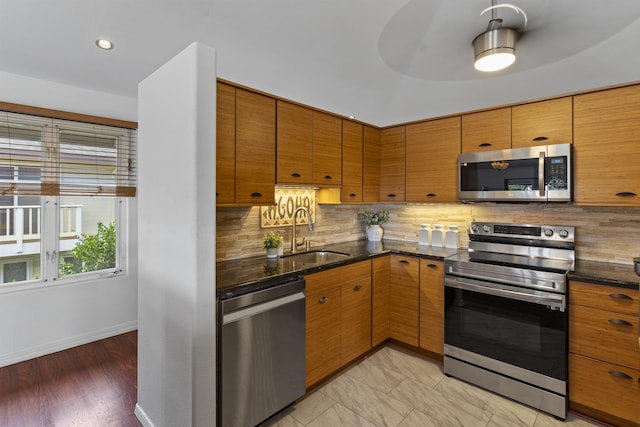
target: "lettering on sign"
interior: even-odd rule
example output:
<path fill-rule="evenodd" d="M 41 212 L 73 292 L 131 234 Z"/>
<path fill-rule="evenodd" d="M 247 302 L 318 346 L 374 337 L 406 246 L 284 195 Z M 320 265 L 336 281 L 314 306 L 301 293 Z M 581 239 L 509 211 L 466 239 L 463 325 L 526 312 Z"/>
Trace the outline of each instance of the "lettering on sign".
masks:
<path fill-rule="evenodd" d="M 275 195 L 276 205 L 261 207 L 261 228 L 292 226 L 293 222 L 293 212 L 299 207 L 306 207 L 311 213 L 313 222 L 315 222 L 315 190 L 311 189 L 284 189 L 276 188 Z M 296 223 L 304 225 L 308 224 L 308 219 L 306 214 L 299 212 Z"/>

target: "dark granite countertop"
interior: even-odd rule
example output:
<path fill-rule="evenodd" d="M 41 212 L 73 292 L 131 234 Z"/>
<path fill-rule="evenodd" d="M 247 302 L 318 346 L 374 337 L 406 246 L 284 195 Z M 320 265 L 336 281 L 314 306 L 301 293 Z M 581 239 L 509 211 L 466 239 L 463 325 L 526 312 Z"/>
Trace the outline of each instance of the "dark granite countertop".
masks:
<path fill-rule="evenodd" d="M 639 289 L 640 277 L 636 276 L 633 264 L 618 264 L 602 262 L 581 260 L 577 260 L 575 264 L 575 270 L 568 273 L 568 279 L 584 281 L 633 289 Z"/>
<path fill-rule="evenodd" d="M 218 298 L 227 298 L 267 288 L 281 281 L 285 281 L 290 278 L 328 269 L 391 253 L 441 260 L 456 253 L 456 249 L 426 246 L 419 245 L 415 242 L 384 240 L 380 242 L 369 242 L 365 240 L 311 247 L 311 250 L 328 250 L 350 254 L 344 259 L 333 263 L 314 266 L 304 266 L 285 256 L 284 258 L 268 259 L 264 256 L 247 257 L 242 259 L 217 262 L 216 267 L 217 281 L 216 285 Z"/>
<path fill-rule="evenodd" d="M 266 256 L 255 256 L 236 260 L 217 262 L 216 266 L 217 282 L 216 286 L 218 297 L 223 299 L 270 287 L 277 283 L 296 277 L 360 261 L 390 253 L 441 260 L 457 253 L 456 249 L 426 246 L 419 245 L 415 242 L 384 240 L 380 242 L 369 242 L 365 240 L 311 247 L 311 250 L 328 250 L 349 254 L 347 258 L 332 263 L 312 266 L 301 265 L 290 258 L 267 259 Z M 640 278 L 635 274 L 633 265 L 577 260 L 574 271 L 568 274 L 569 280 L 578 280 L 633 289 L 638 289 Z"/>

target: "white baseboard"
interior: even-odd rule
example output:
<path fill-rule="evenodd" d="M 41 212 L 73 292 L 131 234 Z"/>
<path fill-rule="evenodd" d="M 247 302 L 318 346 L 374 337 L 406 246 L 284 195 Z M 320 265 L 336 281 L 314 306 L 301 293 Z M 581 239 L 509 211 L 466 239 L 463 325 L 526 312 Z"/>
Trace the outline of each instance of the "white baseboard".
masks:
<path fill-rule="evenodd" d="M 135 330 L 138 328 L 138 320 L 129 322 L 78 336 L 68 338 L 23 350 L 6 355 L 0 356 L 0 367 L 6 366 L 56 352 L 74 347 Z"/>
<path fill-rule="evenodd" d="M 134 413 L 135 414 L 137 418 L 143 426 L 144 427 L 154 427 L 154 425 L 148 417 L 144 411 L 139 405 L 140 404 L 136 403 Z"/>

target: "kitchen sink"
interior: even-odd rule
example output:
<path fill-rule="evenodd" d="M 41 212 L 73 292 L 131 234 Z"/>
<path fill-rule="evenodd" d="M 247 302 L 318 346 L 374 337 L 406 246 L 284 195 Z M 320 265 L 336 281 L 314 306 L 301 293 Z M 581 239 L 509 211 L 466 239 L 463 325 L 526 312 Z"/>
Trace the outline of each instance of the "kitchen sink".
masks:
<path fill-rule="evenodd" d="M 348 258 L 350 255 L 346 253 L 331 251 L 318 250 L 316 251 L 310 251 L 293 254 L 283 255 L 282 258 L 288 260 L 298 262 L 304 264 L 320 264 L 329 263 L 342 260 Z"/>

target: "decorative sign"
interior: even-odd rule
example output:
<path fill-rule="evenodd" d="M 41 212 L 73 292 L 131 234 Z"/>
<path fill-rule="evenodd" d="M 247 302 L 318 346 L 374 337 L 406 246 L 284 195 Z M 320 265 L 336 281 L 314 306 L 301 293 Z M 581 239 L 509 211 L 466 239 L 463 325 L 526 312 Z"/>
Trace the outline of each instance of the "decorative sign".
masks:
<path fill-rule="evenodd" d="M 275 193 L 276 206 L 261 206 L 261 228 L 267 228 L 292 226 L 294 211 L 299 207 L 306 207 L 310 212 L 314 223 L 315 221 L 315 199 L 316 191 L 312 189 L 294 188 L 276 188 Z M 307 215 L 303 212 L 298 212 L 296 224 L 308 225 L 308 220 Z"/>

